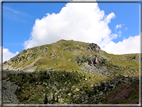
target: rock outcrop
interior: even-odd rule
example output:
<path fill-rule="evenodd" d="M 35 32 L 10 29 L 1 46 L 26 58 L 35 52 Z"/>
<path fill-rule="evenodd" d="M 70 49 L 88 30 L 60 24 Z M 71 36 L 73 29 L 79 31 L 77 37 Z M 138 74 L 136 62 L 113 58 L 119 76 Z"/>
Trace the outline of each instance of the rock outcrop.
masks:
<path fill-rule="evenodd" d="M 18 103 L 17 96 L 16 97 L 15 93 L 17 89 L 18 87 L 19 89 L 18 85 L 15 84 L 9 81 L 5 80 L 3 80 L 3 103 L 5 104 L 9 104 L 7 103 L 12 104 L 17 104 Z"/>
<path fill-rule="evenodd" d="M 85 62 L 89 63 L 88 64 L 88 65 L 93 66 L 101 66 L 103 63 L 100 58 L 100 57 L 96 55 L 90 55 L 92 54 L 88 55 L 87 55 L 77 58 L 77 62 L 79 66 L 80 65 Z"/>
<path fill-rule="evenodd" d="M 93 43 L 89 44 L 88 50 L 89 49 L 90 51 L 94 51 L 98 53 L 99 53 L 100 49 L 100 48 L 97 44 Z"/>
<path fill-rule="evenodd" d="M 83 71 L 87 73 L 93 73 L 98 74 L 109 75 L 110 74 L 107 69 L 107 67 L 103 66 L 101 67 L 91 66 L 86 63 L 84 63 L 84 66 L 82 68 Z"/>

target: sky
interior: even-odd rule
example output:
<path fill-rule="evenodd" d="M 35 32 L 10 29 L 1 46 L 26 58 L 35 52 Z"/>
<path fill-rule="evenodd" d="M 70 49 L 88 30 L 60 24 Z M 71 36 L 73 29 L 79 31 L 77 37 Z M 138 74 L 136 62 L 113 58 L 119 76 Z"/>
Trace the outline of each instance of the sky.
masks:
<path fill-rule="evenodd" d="M 50 44 L 62 39 L 69 40 L 81 41 L 89 43 L 95 43 L 99 45 L 102 49 L 108 53 L 117 54 L 140 53 L 140 11 L 139 9 L 141 4 L 137 3 L 36 3 L 32 3 L 3 3 L 3 24 L 2 28 L 3 32 L 3 62 L 11 58 L 19 53 L 24 49 L 31 48 L 35 46 L 39 46 L 45 44 Z"/>

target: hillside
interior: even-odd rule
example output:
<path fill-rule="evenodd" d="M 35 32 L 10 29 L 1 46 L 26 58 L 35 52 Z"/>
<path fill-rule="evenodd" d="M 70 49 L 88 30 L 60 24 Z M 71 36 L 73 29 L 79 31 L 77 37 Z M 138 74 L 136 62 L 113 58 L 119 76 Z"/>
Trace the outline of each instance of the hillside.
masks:
<path fill-rule="evenodd" d="M 97 44 L 93 43 L 87 43 L 76 41 L 71 40 L 69 41 L 65 40 L 61 40 L 52 44 L 48 44 L 40 46 L 27 49 L 22 51 L 17 55 L 9 60 L 4 62 L 3 67 L 3 95 L 4 103 L 19 103 L 32 104 L 36 103 L 41 104 L 41 103 L 50 104 L 63 104 L 67 103 L 78 104 L 96 104 L 100 103 L 105 104 L 114 104 L 118 103 L 127 104 L 131 104 L 135 103 L 138 104 L 139 96 L 139 78 L 138 80 L 139 74 L 139 54 L 133 54 L 117 55 L 109 54 L 102 50 L 100 48 Z"/>
<path fill-rule="evenodd" d="M 96 44 L 92 43 L 92 44 L 81 42 L 75 41 L 71 41 L 61 40 L 57 42 L 56 43 L 44 45 L 28 49 L 21 52 L 16 56 L 10 59 L 9 61 L 5 62 L 3 67 L 4 69 L 20 71 L 20 70 L 25 71 L 36 71 L 48 69 L 58 70 L 77 71 L 81 71 L 95 73 L 105 73 L 106 75 L 111 74 L 119 75 L 117 74 L 127 75 L 131 76 L 131 75 L 135 76 L 138 75 L 139 67 L 139 54 L 134 54 L 116 55 L 108 54 L 100 49 L 100 47 Z"/>

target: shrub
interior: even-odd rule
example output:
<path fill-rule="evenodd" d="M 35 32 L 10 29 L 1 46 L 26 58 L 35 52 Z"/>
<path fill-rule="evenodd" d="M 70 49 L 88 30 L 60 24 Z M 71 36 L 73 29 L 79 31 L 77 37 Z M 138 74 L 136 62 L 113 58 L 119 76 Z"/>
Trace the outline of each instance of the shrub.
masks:
<path fill-rule="evenodd" d="M 28 52 L 26 51 L 28 50 L 23 50 L 24 53 Z"/>
<path fill-rule="evenodd" d="M 34 57 L 36 54 L 37 53 L 33 53 L 31 57 Z"/>
<path fill-rule="evenodd" d="M 19 58 L 19 63 L 21 60 L 21 58 Z"/>
<path fill-rule="evenodd" d="M 103 59 L 101 60 L 104 65 L 106 63 L 106 59 Z"/>
<path fill-rule="evenodd" d="M 48 103 L 48 99 L 46 94 L 44 100 L 44 104 L 47 104 Z"/>
<path fill-rule="evenodd" d="M 22 56 L 23 59 L 25 59 L 25 56 Z"/>
<path fill-rule="evenodd" d="M 35 78 L 31 78 L 29 81 L 29 83 L 35 83 L 36 81 L 36 79 Z"/>
<path fill-rule="evenodd" d="M 136 56 L 133 56 L 132 59 L 136 59 Z"/>

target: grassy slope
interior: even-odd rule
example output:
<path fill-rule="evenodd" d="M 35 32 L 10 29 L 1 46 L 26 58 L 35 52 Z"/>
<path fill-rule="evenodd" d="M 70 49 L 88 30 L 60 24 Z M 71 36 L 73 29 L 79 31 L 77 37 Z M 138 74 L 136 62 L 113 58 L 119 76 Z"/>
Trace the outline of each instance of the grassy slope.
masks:
<path fill-rule="evenodd" d="M 105 53 L 104 54 L 105 56 L 111 59 L 111 62 L 108 63 L 109 66 L 111 65 L 113 66 L 114 64 L 114 69 L 110 68 L 112 67 L 109 67 L 107 68 L 111 70 L 111 71 L 113 70 L 113 72 L 116 71 L 116 75 L 124 75 L 138 77 L 139 75 L 139 54 L 128 54 L 120 55 L 116 55 Z"/>
<path fill-rule="evenodd" d="M 48 45 L 44 45 L 37 47 L 31 48 L 27 50 L 22 51 L 19 55 L 20 56 L 15 56 L 15 57 L 10 60 L 11 63 L 13 67 L 15 67 L 20 70 L 20 68 L 24 68 L 26 66 L 30 64 L 34 61 L 39 57 L 41 57 L 41 59 L 36 62 L 34 66 L 38 65 L 38 68 L 37 66 L 36 71 L 46 69 L 46 68 L 51 69 L 59 70 L 76 71 L 82 71 L 81 68 L 83 66 L 78 66 L 76 62 L 77 57 L 81 57 L 84 55 L 90 55 L 88 54 L 100 56 L 102 55 L 110 59 L 110 61 L 106 61 L 106 65 L 109 70 L 115 72 L 115 71 L 119 74 L 132 76 L 132 75 L 138 76 L 139 67 L 139 63 L 138 58 L 139 58 L 139 54 L 117 55 L 109 54 L 103 51 L 101 52 L 103 53 L 99 54 L 93 51 L 88 51 L 87 48 L 89 44 L 87 43 L 75 41 L 70 41 L 62 40 L 55 43 Z M 113 68 L 109 67 L 109 65 L 111 65 L 115 67 Z M 48 47 L 48 51 L 45 51 L 45 48 Z M 136 72 L 133 74 L 132 73 L 132 72 Z M 13 63 L 12 61 L 14 59 Z M 115 68 L 119 68 L 117 69 L 115 69 Z M 124 69 L 126 70 L 123 70 Z M 121 73 L 118 73 L 119 72 Z"/>
<path fill-rule="evenodd" d="M 134 89 L 131 91 L 126 95 L 125 95 L 123 100 L 112 100 L 111 101 L 112 97 L 119 96 L 117 95 L 129 85 L 127 84 L 122 84 L 118 86 L 107 94 L 100 98 L 96 96 L 97 100 L 96 101 L 92 100 L 94 99 L 95 92 L 92 93 L 93 89 L 92 86 L 94 87 L 97 83 L 101 83 L 103 81 L 110 81 L 114 82 L 114 80 L 110 78 L 100 74 L 92 74 L 76 72 L 55 71 L 54 72 L 52 71 L 48 73 L 47 74 L 45 70 L 41 72 L 27 73 L 23 73 L 15 75 L 12 75 L 5 72 L 3 72 L 3 79 L 7 79 L 7 81 L 9 81 L 13 82 L 18 85 L 21 89 L 17 89 L 16 94 L 20 104 L 38 104 L 43 102 L 46 94 L 47 96 L 50 104 L 54 103 L 55 104 L 61 104 L 68 103 L 71 101 L 74 103 L 81 103 L 81 99 L 82 97 L 84 98 L 88 97 L 87 100 L 89 104 L 98 103 L 100 102 L 104 104 L 115 104 L 119 102 L 120 103 L 126 104 L 130 103 L 138 103 L 138 95 L 139 97 L 138 90 L 139 92 L 138 87 L 139 87 L 138 83 L 131 83 L 129 86 Z M 50 94 L 55 94 L 56 99 L 58 96 L 60 99 L 64 99 L 64 101 L 52 101 L 52 98 L 50 98 Z M 71 96 L 67 95 L 71 92 Z M 74 90 L 79 89 L 79 92 Z M 91 95 L 89 98 L 89 93 L 91 93 Z M 76 96 L 80 96 L 76 98 L 73 97 Z M 87 94 L 81 94 L 85 92 Z"/>
<path fill-rule="evenodd" d="M 45 76 L 45 72 L 38 73 L 22 74 L 14 75 L 8 74 L 5 72 L 4 71 L 5 78 L 2 79 L 8 78 L 12 82 L 16 82 L 17 85 L 21 87 L 18 91 L 17 89 L 16 95 L 17 95 L 20 102 L 21 103 L 31 103 L 29 104 L 38 103 L 42 103 L 38 101 L 39 97 L 41 99 L 44 99 L 45 95 L 43 94 L 55 93 L 59 93 L 55 96 L 61 96 L 63 97 L 65 101 L 63 102 L 69 102 L 65 100 L 75 100 L 71 97 L 67 96 L 67 94 L 71 92 L 73 95 L 76 88 L 81 89 L 83 90 L 81 91 L 90 90 L 91 90 L 91 85 L 93 85 L 99 82 L 106 80 L 111 80 L 110 78 L 100 74 L 90 74 L 75 72 L 63 72 L 60 71 L 56 72 L 50 72 L 49 78 L 47 78 L 47 73 Z M 68 92 L 66 93 L 58 92 L 61 88 L 62 91 L 64 89 Z M 54 84 L 54 83 L 58 83 L 58 85 L 56 86 Z M 54 91 L 54 87 L 57 87 L 56 88 Z M 84 89 L 83 87 L 88 87 Z M 84 79 L 88 78 L 87 79 L 87 80 Z M 65 74 L 65 78 L 64 76 Z M 67 81 L 67 85 L 66 83 Z M 60 103 L 59 101 L 58 103 Z M 68 97 L 65 97 L 66 96 Z"/>
<path fill-rule="evenodd" d="M 69 41 L 71 42 L 65 41 L 60 41 L 58 42 L 50 45 L 48 56 L 44 59 L 46 60 L 42 60 L 42 59 L 36 62 L 38 63 L 35 64 L 39 64 L 39 65 L 36 70 L 38 70 L 48 68 L 52 68 L 56 70 L 58 69 L 63 70 L 73 71 L 74 70 L 79 70 L 79 71 L 81 70 L 79 66 L 77 66 L 77 63 L 75 61 L 76 56 L 85 54 L 88 52 L 81 49 L 75 49 L 72 51 L 65 50 L 64 52 L 63 48 L 67 47 L 65 48 L 70 48 L 74 47 L 77 48 L 74 43 L 76 42 L 72 41 Z M 79 45 L 88 45 L 85 43 L 81 43 L 80 41 Z M 53 58 L 51 58 L 49 57 L 53 55 L 51 55 L 52 53 L 54 55 Z M 81 51 L 79 55 L 78 51 Z M 54 54 L 59 54 L 57 55 L 59 56 L 55 55 Z M 70 60 L 70 61 L 67 60 L 71 59 Z M 57 58 L 55 57 L 57 56 Z"/>
<path fill-rule="evenodd" d="M 10 61 L 12 66 L 17 67 L 17 68 L 22 67 L 22 68 L 30 64 L 34 61 L 37 59 L 35 58 L 41 57 L 41 59 L 36 62 L 35 67 L 37 65 L 36 71 L 40 70 L 49 69 L 60 70 L 59 72 L 63 70 L 70 71 L 74 72 L 72 71 L 77 71 L 83 75 L 85 75 L 85 78 L 83 79 L 79 82 L 75 84 L 73 84 L 74 88 L 77 88 L 82 89 L 84 85 L 88 87 L 88 89 L 91 89 L 91 85 L 105 80 L 111 80 L 111 78 L 104 76 L 106 75 L 97 74 L 83 73 L 81 69 L 82 65 L 80 66 L 76 63 L 76 59 L 77 57 L 81 57 L 84 55 L 88 55 L 88 54 L 101 56 L 102 55 L 110 59 L 110 61 L 105 61 L 105 65 L 111 74 L 111 76 L 115 76 L 122 75 L 137 77 L 139 76 L 139 63 L 138 58 L 139 60 L 139 54 L 116 55 L 109 54 L 105 52 L 102 51 L 101 55 L 95 52 L 88 51 L 86 48 L 87 48 L 89 44 L 87 43 L 80 42 L 74 41 L 67 41 L 63 40 L 49 45 L 43 45 L 39 47 L 35 47 L 27 50 L 22 51 L 19 56 L 15 56 L 17 57 L 11 59 Z M 44 88 L 46 90 L 45 86 L 41 91 L 38 92 L 35 87 L 37 87 L 38 86 L 31 82 L 29 87 L 29 80 L 22 85 L 23 87 L 23 91 L 20 95 L 19 93 L 19 98 L 21 97 L 23 98 L 22 103 L 35 103 L 36 99 L 38 104 L 38 99 L 41 98 L 45 98 L 43 97 L 45 96 L 41 95 L 43 91 Z M 121 87 L 116 88 L 117 92 L 113 92 L 108 96 L 105 97 L 108 98 L 108 99 L 112 97 L 114 93 L 118 93 L 122 88 L 126 87 L 125 85 Z M 17 79 L 21 81 L 21 77 L 22 76 L 18 77 L 19 76 L 15 77 L 15 82 Z M 25 100 L 27 95 L 29 95 L 30 100 L 29 101 Z M 72 99 L 70 97 L 65 98 L 65 96 L 62 97 L 66 100 Z M 54 79 L 56 80 L 52 79 L 49 81 L 60 81 L 56 78 Z M 12 62 L 11 60 L 16 60 L 18 58 L 19 62 L 14 61 Z M 48 51 L 44 51 L 46 47 L 48 47 Z M 138 89 L 138 86 L 134 86 L 132 87 L 137 87 Z M 87 78 L 87 80 L 83 80 L 86 78 Z M 27 94 L 25 97 L 25 93 L 27 93 Z M 64 86 L 63 84 L 60 86 Z M 51 91 L 53 90 L 49 90 L 47 91 Z M 132 95 L 134 94 L 132 91 Z M 66 49 L 68 50 L 63 50 Z M 110 102 L 113 103 L 115 102 Z"/>

